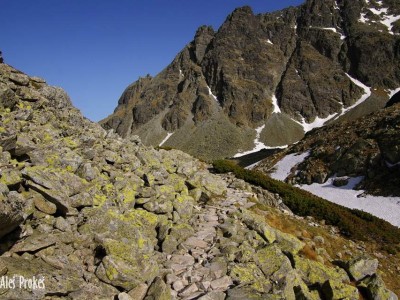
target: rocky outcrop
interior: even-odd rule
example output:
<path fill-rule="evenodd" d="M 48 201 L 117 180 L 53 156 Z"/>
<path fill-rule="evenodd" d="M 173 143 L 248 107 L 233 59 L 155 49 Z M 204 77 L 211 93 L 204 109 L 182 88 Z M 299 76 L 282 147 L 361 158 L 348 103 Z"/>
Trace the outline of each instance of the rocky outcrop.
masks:
<path fill-rule="evenodd" d="M 229 175 L 225 176 L 209 174 L 207 165 L 178 150 L 157 150 L 144 146 L 138 138 L 123 139 L 84 118 L 61 89 L 47 86 L 43 80 L 28 76 L 4 64 L 0 64 L 0 91 L 7 94 L 0 106 L 0 204 L 1 208 L 0 275 L 7 279 L 16 280 L 16 289 L 1 284 L 0 293 L 5 299 L 89 299 L 233 299 L 277 297 L 287 299 L 305 298 L 318 299 L 325 297 L 358 299 L 358 292 L 350 283 L 350 278 L 343 269 L 307 259 L 301 252 L 305 242 L 268 224 L 267 216 L 257 213 L 256 204 L 267 205 L 290 215 L 279 196 L 252 186 Z M 366 264 L 348 263 L 350 272 L 364 274 L 357 280 L 370 295 L 392 295 L 376 272 L 376 264 Z M 24 280 L 31 280 L 31 284 L 24 286 Z M 200 47 L 197 52 L 200 58 L 202 51 Z"/>
<path fill-rule="evenodd" d="M 298 184 L 324 183 L 328 178 L 335 177 L 333 184 L 337 186 L 347 185 L 349 177 L 364 176 L 357 188 L 363 189 L 372 194 L 387 196 L 400 196 L 399 183 L 399 170 L 400 156 L 399 145 L 400 107 L 397 103 L 393 105 L 361 118 L 353 122 L 345 122 L 329 125 L 311 132 L 297 144 L 290 147 L 283 152 L 268 158 L 258 165 L 257 169 L 267 172 L 276 164 L 278 157 L 282 158 L 287 153 L 303 153 L 309 150 L 309 155 L 291 173 L 286 180 L 291 183 Z"/>
<path fill-rule="evenodd" d="M 204 159 L 222 158 L 254 148 L 254 129 L 267 124 L 261 131 L 261 142 L 270 146 L 290 144 L 301 139 L 310 126 L 320 119 L 336 119 L 349 110 L 356 110 L 347 117 L 353 119 L 384 106 L 388 99 L 389 92 L 373 93 L 367 101 L 369 106 L 357 105 L 370 95 L 367 87 L 394 90 L 400 86 L 397 26 L 395 20 L 400 10 L 397 3 L 390 1 L 336 1 L 308 0 L 301 6 L 272 13 L 255 15 L 249 6 L 236 9 L 216 32 L 212 28 L 204 26 L 199 28 L 194 38 L 161 73 L 153 78 L 148 77 L 140 79 L 128 87 L 122 95 L 113 114 L 101 122 L 103 128 L 114 128 L 121 136 L 139 135 L 146 144 L 157 145 L 167 137 L 165 145 L 183 150 Z M 229 139 L 235 142 L 227 143 L 225 132 L 229 132 Z M 283 128 L 285 135 L 274 127 Z"/>

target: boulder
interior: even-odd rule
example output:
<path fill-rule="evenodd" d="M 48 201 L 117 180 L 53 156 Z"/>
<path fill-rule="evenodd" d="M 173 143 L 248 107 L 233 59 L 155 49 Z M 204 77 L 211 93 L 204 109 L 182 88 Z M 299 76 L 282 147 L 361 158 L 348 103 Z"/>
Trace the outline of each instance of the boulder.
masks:
<path fill-rule="evenodd" d="M 322 286 L 322 293 L 326 299 L 341 299 L 358 300 L 359 298 L 359 293 L 356 287 L 353 286 L 348 284 L 344 284 L 344 283 L 332 280 L 327 280 Z"/>
<path fill-rule="evenodd" d="M 357 281 L 359 281 L 366 277 L 366 276 L 370 276 L 374 275 L 377 271 L 378 264 L 378 260 L 377 259 L 373 259 L 366 257 L 362 256 L 353 259 L 348 262 L 347 261 L 346 268 L 347 270 L 352 277 L 353 278 Z"/>
<path fill-rule="evenodd" d="M 160 277 L 156 277 L 156 278 L 150 286 L 146 296 L 143 300 L 171 300 L 171 294 L 169 286 L 165 284 L 165 283 Z"/>
<path fill-rule="evenodd" d="M 398 298 L 392 291 L 388 290 L 385 286 L 385 284 L 382 279 L 379 275 L 376 274 L 374 275 L 366 278 L 362 280 L 358 283 L 357 287 L 361 290 L 366 294 L 368 298 L 367 299 L 381 300 L 385 299 L 390 300 L 397 300 Z"/>
<path fill-rule="evenodd" d="M 271 245 L 261 249 L 256 253 L 255 260 L 257 264 L 262 271 L 265 275 L 273 280 L 278 281 L 282 280 L 287 276 L 288 272 L 292 270 L 291 262 L 287 256 L 283 254 L 279 246 L 275 245 Z"/>
<path fill-rule="evenodd" d="M 0 195 L 0 238 L 11 232 L 17 228 L 24 220 L 26 216 L 25 217 L 24 211 L 26 208 L 26 201 L 23 196 L 12 190 L 7 196 Z"/>

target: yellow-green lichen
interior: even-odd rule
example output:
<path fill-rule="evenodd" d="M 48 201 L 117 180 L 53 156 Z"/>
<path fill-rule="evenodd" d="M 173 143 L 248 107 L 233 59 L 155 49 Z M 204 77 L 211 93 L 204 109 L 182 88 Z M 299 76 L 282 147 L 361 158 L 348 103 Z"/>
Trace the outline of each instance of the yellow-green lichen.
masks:
<path fill-rule="evenodd" d="M 234 280 L 239 282 L 239 284 L 244 285 L 250 285 L 254 289 L 259 292 L 266 292 L 265 287 L 270 283 L 266 280 L 261 271 L 254 263 L 249 263 L 247 264 L 235 265 L 231 270 L 230 275 Z"/>
<path fill-rule="evenodd" d="M 66 137 L 62 139 L 64 140 L 63 141 L 66 146 L 71 149 L 74 149 L 78 147 L 78 143 L 71 138 L 72 137 Z"/>
<path fill-rule="evenodd" d="M 118 272 L 116 268 L 110 265 L 106 268 L 105 272 L 106 270 L 106 275 L 108 279 L 112 281 L 113 280 L 118 277 Z"/>
<path fill-rule="evenodd" d="M 105 195 L 101 194 L 95 194 L 93 201 L 93 205 L 96 206 L 101 206 L 107 201 L 107 197 Z"/>

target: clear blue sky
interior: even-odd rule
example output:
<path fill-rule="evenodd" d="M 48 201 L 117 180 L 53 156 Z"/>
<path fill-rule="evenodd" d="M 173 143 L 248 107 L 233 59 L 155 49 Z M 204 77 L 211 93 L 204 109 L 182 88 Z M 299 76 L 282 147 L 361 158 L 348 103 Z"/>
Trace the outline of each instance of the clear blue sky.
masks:
<path fill-rule="evenodd" d="M 123 90 L 140 76 L 148 74 L 155 75 L 168 65 L 182 48 L 193 39 L 196 29 L 202 25 L 211 25 L 216 30 L 236 7 L 250 5 L 255 13 L 263 13 L 301 4 L 304 0 L 206 0 L 202 1 L 184 0 L 29 0 L 1 0 L 0 9 L 1 30 L 0 49 L 6 62 L 31 76 L 39 76 L 47 80 L 49 84 L 59 86 L 66 90 L 74 103 L 89 119 L 97 121 L 112 113 Z"/>

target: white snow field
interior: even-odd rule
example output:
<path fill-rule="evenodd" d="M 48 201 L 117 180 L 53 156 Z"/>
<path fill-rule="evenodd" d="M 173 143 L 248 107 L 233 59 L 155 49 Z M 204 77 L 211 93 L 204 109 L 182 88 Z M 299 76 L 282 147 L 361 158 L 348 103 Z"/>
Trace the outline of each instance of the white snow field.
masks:
<path fill-rule="evenodd" d="M 362 210 L 383 219 L 400 228 L 400 197 L 389 197 L 375 196 L 364 194 L 364 190 L 352 190 L 364 177 L 349 178 L 349 181 L 347 185 L 339 187 L 333 186 L 334 176 L 322 184 L 314 183 L 310 185 L 298 185 L 297 187 L 310 192 L 313 194 L 332 202 L 349 208 Z M 289 154 L 275 165 L 271 174 L 272 178 L 283 181 L 291 172 L 292 168 L 303 161 L 309 154 L 309 152 L 305 152 L 300 154 Z"/>
<path fill-rule="evenodd" d="M 273 149 L 280 148 L 282 149 L 287 147 L 287 145 L 283 146 L 281 146 L 271 147 L 266 145 L 262 142 L 258 139 L 260 139 L 260 135 L 262 131 L 265 127 L 265 124 L 255 129 L 256 131 L 256 137 L 254 141 L 255 147 L 251 150 L 245 152 L 241 152 L 234 155 L 234 158 L 240 157 L 246 155 L 257 152 L 263 149 Z"/>

